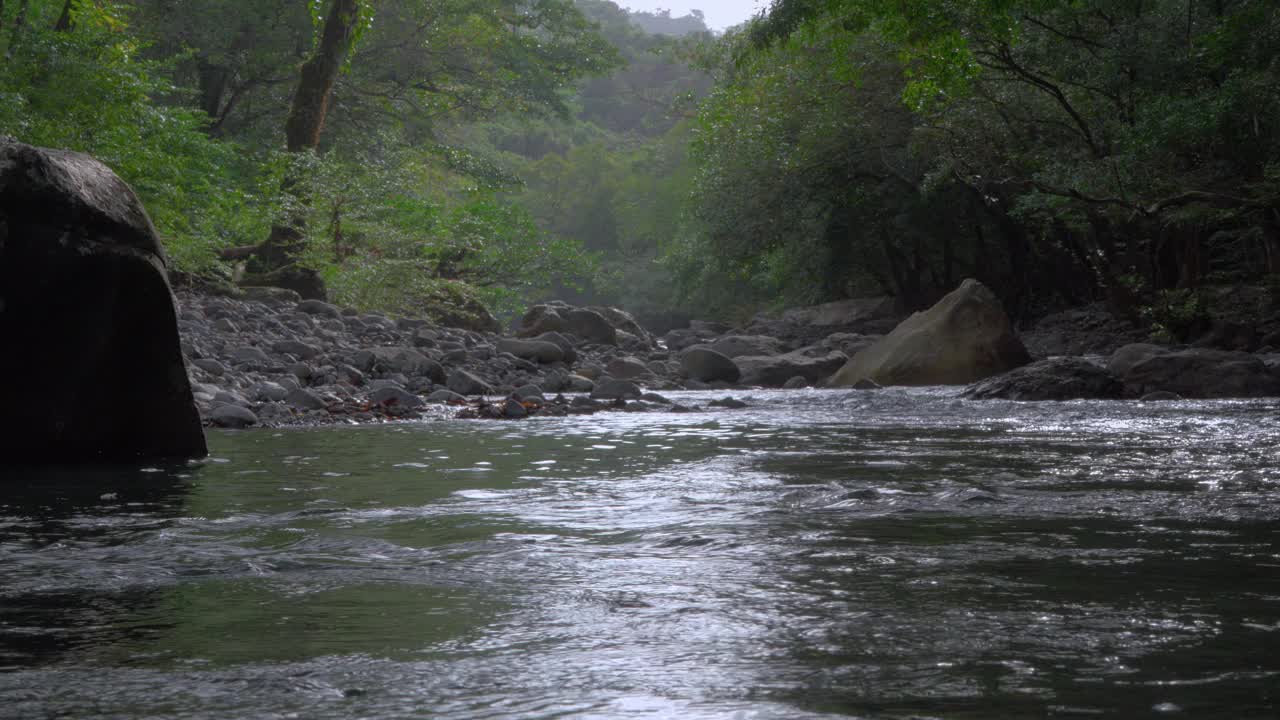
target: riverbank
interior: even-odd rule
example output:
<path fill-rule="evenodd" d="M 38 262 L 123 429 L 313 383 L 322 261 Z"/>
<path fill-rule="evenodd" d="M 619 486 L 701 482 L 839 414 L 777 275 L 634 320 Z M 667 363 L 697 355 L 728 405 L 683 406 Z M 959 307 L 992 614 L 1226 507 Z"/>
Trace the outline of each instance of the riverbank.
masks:
<path fill-rule="evenodd" d="M 611 308 L 576 308 L 561 304 L 535 306 L 511 334 L 441 326 L 422 319 L 390 317 L 297 298 L 291 291 L 252 287 L 241 298 L 178 291 L 178 323 L 195 399 L 206 425 L 229 428 L 383 422 L 436 417 L 500 419 L 587 414 L 604 411 L 698 411 L 737 407 L 739 401 L 727 396 L 717 407 L 680 405 L 662 393 L 680 390 L 740 391 L 749 387 L 800 388 L 821 385 L 853 356 L 886 335 L 902 318 L 886 300 L 847 301 L 757 317 L 738 328 L 699 320 L 657 339 L 624 312 Z M 1185 349 L 1178 354 L 1143 343 L 1151 332 L 1109 314 L 1099 305 L 1049 315 L 1019 335 L 1034 358 L 1092 355 L 1089 363 L 1038 362 L 1014 374 L 1003 385 L 978 387 L 970 397 L 1028 399 L 1141 396 L 1164 392 L 1194 396 L 1268 396 L 1280 385 L 1280 355 L 1266 345 L 1249 354 L 1207 347 Z M 1156 377 L 1125 378 L 1135 365 L 1153 359 L 1164 365 Z M 1280 324 L 1278 316 L 1250 328 L 1256 339 L 1275 340 L 1266 323 Z M 703 346 L 712 352 L 692 356 L 684 350 Z M 1195 394 L 1202 384 L 1209 394 Z"/>
<path fill-rule="evenodd" d="M 519 418 L 542 415 L 558 416 L 611 411 L 667 410 L 685 412 L 736 407 L 739 401 L 727 397 L 711 406 L 685 406 L 663 397 L 662 390 L 732 388 L 729 383 L 703 383 L 682 379 L 679 361 L 628 317 L 618 315 L 618 322 L 640 333 L 618 330 L 613 342 L 594 342 L 571 335 L 545 332 L 535 339 L 506 337 L 492 332 L 438 326 L 425 320 L 359 312 L 316 301 L 301 301 L 288 291 L 255 288 L 240 299 L 182 291 L 176 294 L 179 328 L 195 400 L 206 425 L 229 428 L 383 422 L 434 417 Z"/>

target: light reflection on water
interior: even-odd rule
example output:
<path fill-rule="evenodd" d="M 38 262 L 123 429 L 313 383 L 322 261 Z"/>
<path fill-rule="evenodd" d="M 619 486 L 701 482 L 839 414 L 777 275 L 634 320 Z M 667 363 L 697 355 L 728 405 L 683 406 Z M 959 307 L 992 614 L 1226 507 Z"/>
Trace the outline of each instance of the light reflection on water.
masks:
<path fill-rule="evenodd" d="M 0 497 L 0 717 L 564 717 L 795 718 L 838 716 L 909 718 L 1144 716 L 1259 718 L 1280 715 L 1280 523 L 1280 415 L 1274 402 L 974 404 L 941 389 L 751 393 L 749 409 L 688 415 L 622 413 L 511 424 L 454 422 L 214 436 L 215 460 L 193 467 L 20 476 Z"/>

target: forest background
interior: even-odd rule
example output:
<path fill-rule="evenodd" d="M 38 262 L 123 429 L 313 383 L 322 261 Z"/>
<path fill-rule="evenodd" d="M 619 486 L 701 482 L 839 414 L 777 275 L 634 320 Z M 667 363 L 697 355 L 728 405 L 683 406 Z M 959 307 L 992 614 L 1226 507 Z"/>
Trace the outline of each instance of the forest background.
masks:
<path fill-rule="evenodd" d="M 405 314 L 477 297 L 505 318 L 550 297 L 623 306 L 659 330 L 693 316 L 740 320 L 757 310 L 890 293 L 906 311 L 925 307 L 967 276 L 994 287 L 1017 319 L 1099 300 L 1180 340 L 1202 315 L 1200 287 L 1251 282 L 1280 288 L 1280 8 L 1265 0 L 778 0 L 759 18 L 718 36 L 708 31 L 700 14 L 630 13 L 605 0 L 0 0 L 0 132 L 32 144 L 86 151 L 106 161 L 137 189 L 162 234 L 179 282 L 209 286 L 269 282 L 327 294 L 341 304 Z"/>

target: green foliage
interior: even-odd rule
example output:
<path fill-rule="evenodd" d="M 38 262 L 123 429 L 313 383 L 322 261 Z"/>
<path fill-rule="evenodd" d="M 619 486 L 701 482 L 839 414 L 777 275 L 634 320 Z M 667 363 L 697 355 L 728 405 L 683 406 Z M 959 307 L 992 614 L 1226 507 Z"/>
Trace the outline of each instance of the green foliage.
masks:
<path fill-rule="evenodd" d="M 205 120 L 193 110 L 158 104 L 153 99 L 175 91 L 165 78 L 167 64 L 140 59 L 140 46 L 126 31 L 123 8 L 115 3 L 78 4 L 73 32 L 57 32 L 52 26 L 63 3 L 31 1 L 26 25 L 10 33 L 0 33 L 6 40 L 0 51 L 7 58 L 0 79 L 0 131 L 30 144 L 89 152 L 105 162 L 137 190 L 154 221 L 177 268 L 190 271 L 208 269 L 217 264 L 216 251 L 221 245 L 250 241 L 264 232 L 266 215 L 251 188 L 256 165 L 233 144 L 214 142 L 204 132 Z"/>
<path fill-rule="evenodd" d="M 1209 3 L 1071 0 L 775 0 L 767 16 L 701 55 L 719 82 L 700 110 L 693 142 L 695 217 L 668 258 L 686 296 L 701 306 L 794 302 L 881 290 L 896 295 L 910 307 L 927 303 L 965 276 L 976 276 L 1021 307 L 1104 298 L 1123 304 L 1130 294 L 1114 276 L 1129 272 L 1157 291 L 1215 279 L 1240 280 L 1277 270 L 1280 240 L 1272 215 L 1280 200 L 1273 170 L 1280 153 L 1280 63 L 1280 6 L 1258 0 Z M 1177 302 L 1165 314 L 1176 325 Z"/>
<path fill-rule="evenodd" d="M 1194 290 L 1184 288 L 1157 292 L 1151 304 L 1141 308 L 1142 317 L 1152 325 L 1152 340 L 1168 343 L 1188 342 L 1207 327 L 1209 320 L 1208 308 L 1202 295 Z"/>

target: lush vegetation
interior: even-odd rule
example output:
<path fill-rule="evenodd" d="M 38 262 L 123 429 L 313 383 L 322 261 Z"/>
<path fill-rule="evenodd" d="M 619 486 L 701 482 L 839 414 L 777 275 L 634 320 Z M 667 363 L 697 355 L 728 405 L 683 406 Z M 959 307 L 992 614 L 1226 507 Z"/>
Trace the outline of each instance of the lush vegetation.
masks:
<path fill-rule="evenodd" d="M 180 271 L 207 279 L 293 282 L 305 270 L 342 302 L 404 312 L 465 290 L 503 313 L 546 295 L 621 304 L 652 318 L 683 312 L 729 316 L 765 307 L 890 292 L 910 308 L 926 305 L 964 276 L 980 277 L 1022 315 L 1102 298 L 1175 334 L 1202 312 L 1193 290 L 1208 282 L 1263 281 L 1280 273 L 1280 7 L 1268 0 L 776 0 L 766 15 L 719 38 L 707 32 L 700 15 L 629 14 L 608 0 L 327 0 L 323 2 L 0 0 L 0 131 L 31 143 L 93 152 L 117 169 L 143 196 Z"/>
<path fill-rule="evenodd" d="M 912 308 L 925 305 L 963 276 L 983 278 L 1019 311 L 1105 298 L 1121 309 L 1136 309 L 1161 291 L 1193 288 L 1205 282 L 1256 279 L 1280 268 L 1280 6 L 1264 0 L 1023 0 L 954 0 L 946 2 L 882 2 L 878 0 L 777 0 L 766 19 L 727 39 L 716 62 L 718 87 L 701 109 L 693 147 L 698 174 L 681 278 L 686 292 L 717 304 L 746 294 L 795 302 L 888 291 Z"/>

